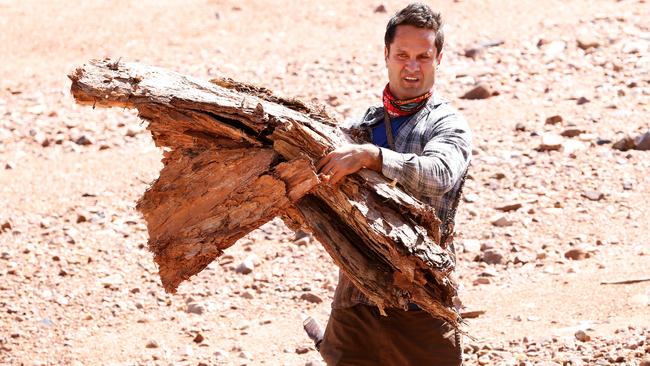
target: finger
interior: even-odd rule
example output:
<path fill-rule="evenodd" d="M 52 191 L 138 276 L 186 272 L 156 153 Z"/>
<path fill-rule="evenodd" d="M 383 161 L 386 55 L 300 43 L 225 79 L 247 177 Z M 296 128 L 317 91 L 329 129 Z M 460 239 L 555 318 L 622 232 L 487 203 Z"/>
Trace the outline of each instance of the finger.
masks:
<path fill-rule="evenodd" d="M 340 169 L 334 174 L 332 176 L 329 181 L 329 183 L 333 186 L 339 183 L 343 178 L 349 174 L 350 173 L 342 169 Z"/>

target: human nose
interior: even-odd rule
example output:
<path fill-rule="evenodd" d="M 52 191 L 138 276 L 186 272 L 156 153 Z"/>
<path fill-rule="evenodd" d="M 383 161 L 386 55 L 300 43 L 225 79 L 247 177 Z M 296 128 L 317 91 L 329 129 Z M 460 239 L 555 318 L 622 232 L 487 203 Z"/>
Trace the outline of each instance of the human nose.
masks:
<path fill-rule="evenodd" d="M 413 72 L 418 71 L 419 65 L 417 61 L 412 59 L 408 61 L 407 61 L 405 65 L 405 67 L 406 71 L 411 72 Z"/>

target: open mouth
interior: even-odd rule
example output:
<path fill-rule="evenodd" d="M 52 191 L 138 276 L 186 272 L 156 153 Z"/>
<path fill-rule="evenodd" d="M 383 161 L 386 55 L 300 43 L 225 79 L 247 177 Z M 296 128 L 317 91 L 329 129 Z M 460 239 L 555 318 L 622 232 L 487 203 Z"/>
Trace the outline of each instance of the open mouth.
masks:
<path fill-rule="evenodd" d="M 419 78 L 415 77 L 405 77 L 402 79 L 408 83 L 417 83 L 419 80 Z"/>

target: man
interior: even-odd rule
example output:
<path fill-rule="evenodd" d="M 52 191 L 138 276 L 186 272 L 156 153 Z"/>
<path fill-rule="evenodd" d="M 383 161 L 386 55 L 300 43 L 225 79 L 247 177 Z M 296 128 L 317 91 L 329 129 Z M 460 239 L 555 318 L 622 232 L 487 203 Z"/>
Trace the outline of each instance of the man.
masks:
<path fill-rule="evenodd" d="M 321 160 L 318 165 L 319 172 L 329 179 L 329 184 L 335 185 L 343 178 L 364 168 L 372 169 L 395 181 L 411 194 L 434 207 L 443 224 L 443 234 L 451 235 L 454 213 L 471 154 L 471 135 L 467 123 L 448 103 L 433 91 L 436 69 L 441 62 L 444 39 L 440 14 L 421 4 L 411 4 L 392 17 L 388 23 L 385 35 L 385 59 L 389 81 L 383 93 L 383 106 L 369 108 L 362 120 L 349 127 L 352 134 L 365 136 L 369 143 L 348 145 L 336 149 Z M 380 315 L 377 307 L 362 294 L 341 272 L 332 307 L 332 312 L 319 350 L 328 365 L 462 365 L 462 357 L 459 336 L 451 326 L 419 309 L 416 304 L 409 304 L 408 309 L 387 309 L 388 316 Z"/>

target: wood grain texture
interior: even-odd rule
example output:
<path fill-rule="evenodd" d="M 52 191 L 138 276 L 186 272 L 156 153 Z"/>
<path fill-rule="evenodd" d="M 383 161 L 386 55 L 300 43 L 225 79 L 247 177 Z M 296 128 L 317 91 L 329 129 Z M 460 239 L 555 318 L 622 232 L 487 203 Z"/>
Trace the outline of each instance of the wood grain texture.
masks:
<path fill-rule="evenodd" d="M 457 293 L 450 277 L 455 265 L 453 256 L 440 246 L 440 222 L 431 207 L 421 203 L 379 174 L 366 169 L 347 177 L 336 188 L 322 183 L 314 168 L 316 162 L 337 146 L 354 141 L 321 109 L 296 100 L 279 97 L 268 90 L 227 79 L 204 81 L 155 67 L 106 59 L 90 61 L 70 74 L 72 94 L 78 103 L 102 107 L 136 108 L 140 117 L 149 122 L 148 128 L 157 146 L 164 148 L 163 159 L 164 166 L 158 178 L 139 201 L 137 207 L 146 221 L 149 234 L 149 247 L 159 268 L 162 283 L 167 291 L 174 292 L 180 283 L 199 272 L 243 236 L 278 215 L 291 228 L 312 232 L 336 263 L 359 288 L 382 309 L 389 307 L 403 307 L 409 302 L 414 302 L 433 315 L 457 325 L 458 315 L 452 305 L 452 297 Z"/>

